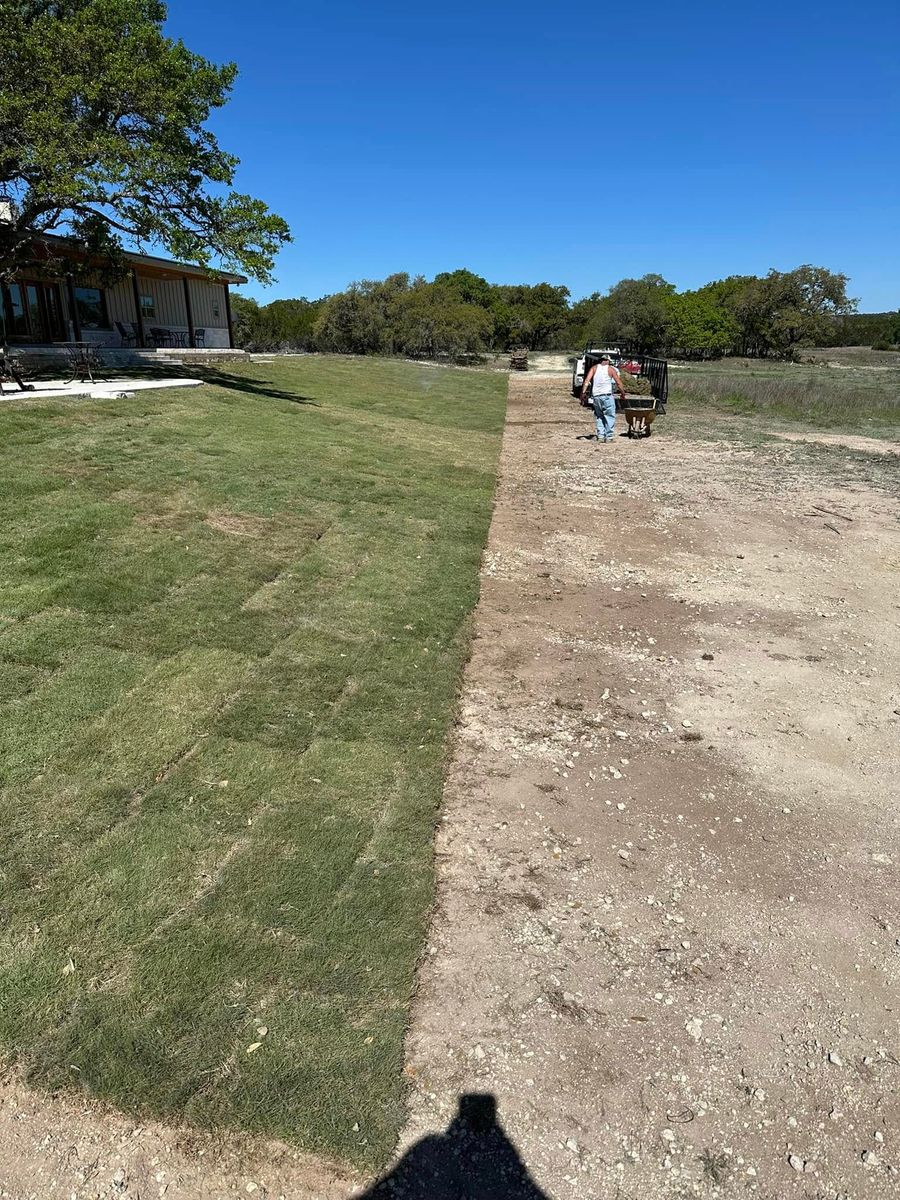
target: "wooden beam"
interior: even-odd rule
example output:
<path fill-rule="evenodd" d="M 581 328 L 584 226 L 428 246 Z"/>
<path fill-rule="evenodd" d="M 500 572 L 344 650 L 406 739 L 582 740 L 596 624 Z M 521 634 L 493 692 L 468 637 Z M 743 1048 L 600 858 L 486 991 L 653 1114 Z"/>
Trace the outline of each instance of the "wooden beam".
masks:
<path fill-rule="evenodd" d="M 78 311 L 75 296 L 73 278 L 70 273 L 66 278 L 67 297 L 69 306 L 73 332 L 75 341 L 80 341 L 82 337 L 82 333 Z"/>
<path fill-rule="evenodd" d="M 187 276 L 182 277 L 186 310 L 188 330 L 188 340 L 190 348 L 196 348 L 196 340 L 195 327 L 190 289 L 190 282 Z"/>
<path fill-rule="evenodd" d="M 225 303 L 229 341 L 229 348 L 234 349 L 234 338 L 232 312 L 230 301 L 229 286 L 227 280 L 223 283 L 225 298 Z"/>
<path fill-rule="evenodd" d="M 146 340 L 141 301 L 141 296 L 136 269 L 131 271 L 136 317 L 135 324 L 137 332 L 137 345 L 141 348 L 146 348 Z"/>

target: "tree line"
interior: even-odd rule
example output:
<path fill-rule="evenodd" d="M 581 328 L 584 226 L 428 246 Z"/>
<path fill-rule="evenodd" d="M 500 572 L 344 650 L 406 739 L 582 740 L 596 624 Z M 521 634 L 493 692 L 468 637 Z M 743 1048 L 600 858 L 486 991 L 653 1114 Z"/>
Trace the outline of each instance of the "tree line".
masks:
<path fill-rule="evenodd" d="M 565 344 L 570 312 L 568 288 L 543 283 L 535 285 L 493 285 L 466 269 L 437 275 L 431 282 L 399 272 L 379 281 L 367 280 L 351 283 L 345 291 L 316 300 L 284 300 L 261 306 L 246 297 L 234 296 L 235 343 L 247 349 L 264 350 L 282 349 L 319 350 L 355 354 L 400 354 L 413 357 L 468 359 L 515 344 L 539 350 Z"/>
<path fill-rule="evenodd" d="M 532 350 L 569 350 L 588 344 L 626 343 L 634 352 L 666 354 L 671 357 L 718 357 L 731 354 L 792 359 L 803 346 L 900 343 L 900 313 L 859 314 L 846 294 L 847 276 L 807 264 L 787 272 L 772 270 L 765 276 L 731 276 L 682 293 L 658 274 L 621 280 L 609 289 L 572 303 L 567 287 L 542 283 L 534 285 L 496 285 L 466 269 L 439 274 L 431 281 L 403 273 L 351 283 L 345 291 L 319 299 L 279 300 L 264 306 L 241 295 L 234 298 L 236 344 L 250 350 L 317 350 L 353 354 L 379 354 L 467 361 L 520 344 Z"/>

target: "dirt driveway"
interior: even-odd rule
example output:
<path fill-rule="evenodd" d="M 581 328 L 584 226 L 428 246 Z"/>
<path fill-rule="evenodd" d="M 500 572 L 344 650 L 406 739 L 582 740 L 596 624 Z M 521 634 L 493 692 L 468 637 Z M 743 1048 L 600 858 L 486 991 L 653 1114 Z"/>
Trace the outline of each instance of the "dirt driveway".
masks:
<path fill-rule="evenodd" d="M 439 840 L 440 899 L 409 1048 L 408 1072 L 416 1084 L 409 1140 L 446 1127 L 461 1093 L 493 1092 L 500 1121 L 538 1188 L 556 1200 L 720 1197 L 885 1198 L 900 1195 L 900 636 L 900 503 L 869 482 L 863 457 L 847 476 L 846 450 L 750 439 L 710 426 L 703 441 L 662 421 L 652 439 L 604 446 L 575 438 L 589 429 L 560 377 L 513 377 L 500 483 L 458 739 Z"/>
<path fill-rule="evenodd" d="M 448 1128 L 465 1093 L 493 1093 L 509 1146 L 488 1200 L 685 1200 L 694 1196 L 813 1200 L 886 1200 L 900 1192 L 900 689 L 900 503 L 883 484 L 897 465 L 887 456 L 744 437 L 735 421 L 709 424 L 700 440 L 676 415 L 651 440 L 599 446 L 576 438 L 590 425 L 568 395 L 566 376 L 513 377 L 497 504 L 438 846 L 440 893 L 408 1050 L 412 1113 L 405 1146 Z M 4 1197 L 156 1197 L 212 1200 L 229 1195 L 340 1200 L 355 1181 L 286 1149 L 215 1144 L 60 1099 L 47 1102 L 9 1081 L 0 1089 L 0 1193 Z M 461 1195 L 411 1171 L 388 1197 L 428 1200 Z"/>

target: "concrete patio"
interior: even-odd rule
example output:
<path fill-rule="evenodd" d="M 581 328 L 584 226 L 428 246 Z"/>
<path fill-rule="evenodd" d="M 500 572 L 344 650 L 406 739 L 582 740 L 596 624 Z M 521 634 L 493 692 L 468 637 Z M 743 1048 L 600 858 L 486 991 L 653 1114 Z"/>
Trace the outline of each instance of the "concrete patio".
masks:
<path fill-rule="evenodd" d="M 203 380 L 191 378 L 140 378 L 122 377 L 109 380 L 100 380 L 83 382 L 58 380 L 33 381 L 33 390 L 21 391 L 13 384 L 4 384 L 2 400 L 21 399 L 77 398 L 105 399 L 122 397 L 142 390 L 158 390 L 202 386 Z"/>

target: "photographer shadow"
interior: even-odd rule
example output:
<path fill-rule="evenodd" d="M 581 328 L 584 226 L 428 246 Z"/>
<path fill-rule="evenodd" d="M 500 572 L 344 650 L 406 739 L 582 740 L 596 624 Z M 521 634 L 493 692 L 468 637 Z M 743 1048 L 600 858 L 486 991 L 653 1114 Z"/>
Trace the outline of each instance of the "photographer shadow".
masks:
<path fill-rule="evenodd" d="M 518 1152 L 498 1121 L 496 1100 L 493 1095 L 473 1093 L 461 1096 L 457 1114 L 444 1133 L 426 1136 L 408 1150 L 393 1169 L 355 1200 L 550 1200 L 549 1196 L 534 1182 Z"/>

